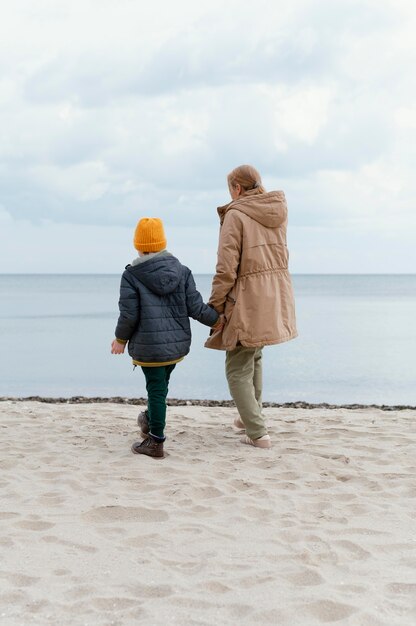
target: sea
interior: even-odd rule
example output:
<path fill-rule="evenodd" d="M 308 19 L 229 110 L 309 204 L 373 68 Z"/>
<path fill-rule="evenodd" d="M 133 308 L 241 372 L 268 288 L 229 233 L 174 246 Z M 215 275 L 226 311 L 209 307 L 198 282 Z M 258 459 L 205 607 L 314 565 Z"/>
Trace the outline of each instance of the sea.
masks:
<path fill-rule="evenodd" d="M 299 337 L 289 342 L 264 348 L 263 355 L 264 400 L 279 403 L 300 401 L 314 403 L 416 405 L 416 275 L 293 275 Z M 139 367 L 134 370 L 129 355 L 111 356 L 110 348 L 118 315 L 118 297 L 120 277 L 116 275 L 43 275 L 0 275 L 0 396 L 15 397 L 39 396 L 56 397 L 86 396 L 91 397 L 142 397 L 146 394 L 143 375 Z M 192 321 L 193 340 L 190 354 L 176 368 L 172 376 L 169 396 L 173 398 L 226 400 L 230 398 L 224 372 L 224 352 L 203 348 L 209 329 Z M 206 301 L 209 296 L 212 276 L 195 274 L 196 285 Z"/>

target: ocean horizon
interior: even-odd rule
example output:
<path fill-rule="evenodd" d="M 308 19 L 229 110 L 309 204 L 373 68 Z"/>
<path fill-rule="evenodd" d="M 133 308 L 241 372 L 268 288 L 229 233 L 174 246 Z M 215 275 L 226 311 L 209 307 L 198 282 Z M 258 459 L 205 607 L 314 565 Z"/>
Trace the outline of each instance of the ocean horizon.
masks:
<path fill-rule="evenodd" d="M 264 348 L 264 400 L 277 403 L 296 402 L 343 404 L 416 404 L 415 382 L 416 318 L 416 274 L 304 274 L 293 274 L 299 337 L 291 342 Z M 144 377 L 138 367 L 134 372 L 129 356 L 111 356 L 110 349 L 118 314 L 118 294 L 120 274 L 29 274 L 9 273 L 0 275 L 0 396 L 95 397 L 145 397 Z M 203 345 L 209 330 L 192 320 L 193 341 L 190 354 L 176 368 L 171 381 L 169 397 L 175 398 L 230 400 L 224 373 L 224 353 L 205 349 Z M 209 297 L 212 274 L 194 274 L 196 283 L 205 300 Z"/>

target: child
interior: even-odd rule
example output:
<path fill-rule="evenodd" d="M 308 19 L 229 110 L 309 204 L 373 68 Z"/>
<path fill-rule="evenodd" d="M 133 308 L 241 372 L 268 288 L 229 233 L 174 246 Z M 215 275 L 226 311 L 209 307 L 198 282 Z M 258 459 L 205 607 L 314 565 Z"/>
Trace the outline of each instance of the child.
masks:
<path fill-rule="evenodd" d="M 144 437 L 143 442 L 133 442 L 132 452 L 158 458 L 164 457 L 163 447 L 166 412 L 166 400 L 170 376 L 177 363 L 181 361 L 190 350 L 191 336 L 189 316 L 210 327 L 219 326 L 218 315 L 214 309 L 204 303 L 196 287 L 191 271 L 166 250 L 166 239 L 162 222 L 159 218 L 142 218 L 135 229 L 134 245 L 140 255 L 126 268 L 121 278 L 119 307 L 120 313 L 111 350 L 112 354 L 122 354 L 128 341 L 128 350 L 135 366 L 140 365 L 145 375 L 148 398 L 148 409 L 139 415 L 138 422 Z"/>

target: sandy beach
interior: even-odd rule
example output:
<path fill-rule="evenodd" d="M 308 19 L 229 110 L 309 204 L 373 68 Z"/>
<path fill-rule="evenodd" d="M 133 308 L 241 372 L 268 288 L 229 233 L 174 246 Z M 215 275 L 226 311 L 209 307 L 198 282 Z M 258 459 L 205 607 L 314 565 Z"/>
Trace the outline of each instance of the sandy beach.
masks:
<path fill-rule="evenodd" d="M 1 448 L 0 575 L 0 624 L 8 625 L 115 626 L 131 624 L 201 626 L 242 624 L 399 626 L 416 625 L 416 410 L 386 411 L 375 409 L 265 409 L 274 446 L 271 450 L 260 450 L 239 444 L 240 433 L 232 427 L 234 408 L 182 406 L 168 408 L 166 459 L 158 460 L 132 455 L 129 446 L 139 436 L 135 420 L 139 407 L 113 404 L 51 404 L 5 401 L 0 403 Z"/>

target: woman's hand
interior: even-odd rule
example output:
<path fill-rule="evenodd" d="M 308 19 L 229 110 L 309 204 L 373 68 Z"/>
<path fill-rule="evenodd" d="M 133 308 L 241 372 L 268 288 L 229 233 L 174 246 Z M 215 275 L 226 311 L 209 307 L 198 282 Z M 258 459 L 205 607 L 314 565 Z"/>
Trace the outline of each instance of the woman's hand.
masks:
<path fill-rule="evenodd" d="M 111 354 L 122 354 L 124 353 L 126 344 L 125 343 L 121 343 L 116 339 L 114 339 L 111 345 Z"/>
<path fill-rule="evenodd" d="M 217 331 L 217 330 L 221 330 L 225 325 L 225 318 L 223 314 L 221 314 L 218 319 L 214 326 L 212 326 L 212 330 Z"/>

